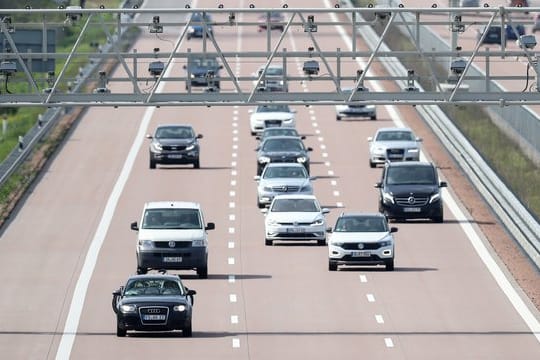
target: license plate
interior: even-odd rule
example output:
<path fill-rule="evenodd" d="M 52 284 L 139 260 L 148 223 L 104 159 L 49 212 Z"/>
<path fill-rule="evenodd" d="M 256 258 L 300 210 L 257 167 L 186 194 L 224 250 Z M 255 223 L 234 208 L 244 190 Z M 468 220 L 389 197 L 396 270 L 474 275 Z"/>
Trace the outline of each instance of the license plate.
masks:
<path fill-rule="evenodd" d="M 305 229 L 303 228 L 289 228 L 288 227 L 287 232 L 294 233 L 304 233 L 305 231 Z"/>
<path fill-rule="evenodd" d="M 351 255 L 354 257 L 367 257 L 371 256 L 371 252 L 369 251 L 353 251 Z"/>
<path fill-rule="evenodd" d="M 405 212 L 420 212 L 421 210 L 421 208 L 415 207 L 407 207 L 402 210 Z"/>
<path fill-rule="evenodd" d="M 181 159 L 183 156 L 180 154 L 172 154 L 167 156 L 170 158 L 173 159 Z"/>
<path fill-rule="evenodd" d="M 166 315 L 154 314 L 150 314 L 146 315 L 143 315 L 143 320 L 147 321 L 164 320 L 166 319 Z"/>
<path fill-rule="evenodd" d="M 163 257 L 163 262 L 182 262 L 182 257 Z"/>

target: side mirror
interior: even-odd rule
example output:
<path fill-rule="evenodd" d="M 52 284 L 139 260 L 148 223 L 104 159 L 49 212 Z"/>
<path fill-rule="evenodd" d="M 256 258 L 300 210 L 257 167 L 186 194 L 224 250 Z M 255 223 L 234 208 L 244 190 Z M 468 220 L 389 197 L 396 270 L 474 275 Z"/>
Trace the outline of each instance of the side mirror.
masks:
<path fill-rule="evenodd" d="M 261 140 L 261 136 L 256 136 L 255 139 L 257 140 Z"/>
<path fill-rule="evenodd" d="M 367 140 L 368 142 L 372 142 L 373 141 L 373 137 L 368 137 Z"/>
<path fill-rule="evenodd" d="M 439 184 L 439 187 L 447 187 L 447 182 L 443 181 L 442 180 Z"/>
<path fill-rule="evenodd" d="M 396 227 L 391 227 L 390 229 L 390 233 L 393 233 L 398 232 L 398 228 Z"/>
<path fill-rule="evenodd" d="M 147 134 L 146 137 L 148 139 L 153 139 L 153 136 L 151 134 Z"/>
<path fill-rule="evenodd" d="M 267 208 L 264 208 L 260 209 L 261 213 L 263 213 L 265 215 L 268 213 L 269 209 Z"/>
<path fill-rule="evenodd" d="M 313 151 L 313 148 L 311 147 L 309 147 L 305 150 L 309 151 Z"/>
<path fill-rule="evenodd" d="M 248 113 L 252 113 L 255 111 L 253 109 L 249 109 L 248 112 Z"/>
<path fill-rule="evenodd" d="M 187 66 L 185 65 L 183 65 L 183 69 L 187 69 Z"/>
<path fill-rule="evenodd" d="M 417 137 L 414 139 L 418 142 L 422 142 L 424 140 L 422 138 L 418 137 Z"/>
<path fill-rule="evenodd" d="M 139 229 L 138 224 L 137 226 L 137 222 L 132 222 L 130 226 L 131 230 L 133 230 L 138 231 Z"/>
<path fill-rule="evenodd" d="M 333 232 L 333 228 L 331 227 L 327 227 L 326 230 L 327 233 L 332 233 Z"/>
<path fill-rule="evenodd" d="M 215 223 L 211 222 L 208 222 L 205 228 L 205 230 L 214 230 L 215 228 Z"/>
<path fill-rule="evenodd" d="M 258 181 L 262 178 L 260 177 L 262 176 L 256 175 L 252 178 L 256 181 Z"/>
<path fill-rule="evenodd" d="M 196 295 L 197 293 L 196 291 L 191 289 L 187 289 L 187 295 L 190 296 Z"/>
<path fill-rule="evenodd" d="M 186 291 L 186 296 L 189 298 L 191 305 L 194 305 L 194 295 L 197 293 L 195 292 L 197 291 L 186 288 L 187 292 Z"/>
<path fill-rule="evenodd" d="M 376 188 L 382 188 L 382 183 L 381 182 L 377 182 L 374 186 Z"/>
<path fill-rule="evenodd" d="M 255 151 L 259 151 L 260 149 L 260 147 L 257 147 L 253 150 Z"/>
<path fill-rule="evenodd" d="M 310 176 L 309 179 L 312 180 L 317 180 L 317 176 Z"/>
<path fill-rule="evenodd" d="M 327 214 L 331 211 L 327 208 L 322 208 L 321 212 L 324 214 Z"/>
<path fill-rule="evenodd" d="M 305 135 L 301 135 L 300 137 L 303 141 L 304 139 L 305 141 L 306 137 Z"/>
<path fill-rule="evenodd" d="M 204 138 L 203 137 L 203 135 L 201 134 L 199 134 L 195 137 L 198 139 Z"/>
<path fill-rule="evenodd" d="M 114 313 L 117 313 L 118 311 L 118 303 L 120 298 L 121 298 L 123 291 L 123 286 L 118 289 L 114 291 L 113 290 L 112 296 L 113 294 L 111 305 Z"/>

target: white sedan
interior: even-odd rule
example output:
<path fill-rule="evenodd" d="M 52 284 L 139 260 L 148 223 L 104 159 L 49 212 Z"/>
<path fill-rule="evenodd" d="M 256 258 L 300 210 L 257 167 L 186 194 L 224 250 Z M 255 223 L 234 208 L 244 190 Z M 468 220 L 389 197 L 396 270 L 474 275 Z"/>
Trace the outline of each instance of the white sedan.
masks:
<path fill-rule="evenodd" d="M 272 201 L 269 208 L 260 210 L 266 214 L 265 221 L 265 245 L 272 245 L 275 240 L 288 241 L 305 241 L 316 240 L 318 245 L 326 245 L 326 223 L 325 214 L 329 213 L 329 209 L 321 207 L 318 201 L 314 195 L 276 195 Z"/>
<path fill-rule="evenodd" d="M 420 156 L 421 138 L 415 136 L 411 129 L 405 128 L 392 127 L 390 128 L 382 128 L 377 131 L 373 137 L 368 137 L 369 147 L 369 163 L 371 168 L 375 168 L 377 164 L 383 164 L 387 161 L 420 161 Z"/>
<path fill-rule="evenodd" d="M 295 111 L 291 110 L 288 105 L 275 104 L 271 104 L 267 105 L 260 105 L 255 109 L 250 111 L 250 125 L 251 135 L 255 135 L 262 132 L 265 128 L 278 126 L 289 127 L 295 127 L 296 123 L 295 118 Z"/>

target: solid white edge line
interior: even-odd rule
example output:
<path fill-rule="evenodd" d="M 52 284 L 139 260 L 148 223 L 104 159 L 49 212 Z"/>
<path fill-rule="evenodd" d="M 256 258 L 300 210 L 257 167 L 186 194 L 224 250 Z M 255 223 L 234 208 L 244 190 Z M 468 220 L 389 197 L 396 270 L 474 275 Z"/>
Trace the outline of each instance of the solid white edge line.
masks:
<path fill-rule="evenodd" d="M 460 225 L 475 249 L 478 255 L 494 278 L 500 288 L 507 297 L 536 338 L 540 343 L 540 322 L 526 305 L 505 275 L 499 267 L 477 234 L 468 222 L 462 221 Z M 458 219 L 466 219 L 463 213 L 451 195 L 446 192 L 444 198 L 453 215 Z M 403 123 L 399 117 L 398 113 L 394 106 L 390 105 L 386 105 L 385 107 L 394 122 L 397 126 L 404 127 Z M 351 50 L 352 48 L 352 41 L 348 36 L 342 26 L 336 26 L 338 31 Z M 382 87 L 376 83 L 372 83 L 375 91 L 383 91 Z M 332 12 L 330 16 L 333 22 L 337 20 L 336 15 Z M 325 7 L 332 7 L 328 0 L 324 0 Z M 359 59 L 357 63 L 364 64 Z"/>

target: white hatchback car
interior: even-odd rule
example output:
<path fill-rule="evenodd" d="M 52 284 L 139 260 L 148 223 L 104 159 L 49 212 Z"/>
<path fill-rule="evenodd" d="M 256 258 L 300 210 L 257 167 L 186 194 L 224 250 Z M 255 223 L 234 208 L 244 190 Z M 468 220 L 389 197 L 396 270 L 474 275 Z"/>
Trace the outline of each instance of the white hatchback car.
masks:
<path fill-rule="evenodd" d="M 326 223 L 325 214 L 329 213 L 329 209 L 321 207 L 318 201 L 314 195 L 290 195 L 279 195 L 275 196 L 269 208 L 260 210 L 266 214 L 265 221 L 265 245 L 273 245 L 274 241 L 278 240 L 285 241 L 305 241 L 316 240 L 318 245 L 326 245 Z"/>
<path fill-rule="evenodd" d="M 328 267 L 329 271 L 336 271 L 339 265 L 385 265 L 387 271 L 394 271 L 394 239 L 392 233 L 397 232 L 398 229 L 394 227 L 389 228 L 387 219 L 382 213 L 343 213 L 338 217 L 335 227 L 327 230 L 332 233 L 328 241 L 329 262 Z"/>
<path fill-rule="evenodd" d="M 388 128 L 381 128 L 375 133 L 374 137 L 368 137 L 369 147 L 369 163 L 371 168 L 375 168 L 377 164 L 383 164 L 387 161 L 420 161 L 420 156 L 421 138 L 415 136 L 411 129 L 405 128 L 392 127 Z"/>
<path fill-rule="evenodd" d="M 288 105 L 278 104 L 269 104 L 267 105 L 259 105 L 255 110 L 249 110 L 250 114 L 250 125 L 251 135 L 255 135 L 263 131 L 265 128 L 278 126 L 289 127 L 295 127 L 296 124 L 295 119 L 295 111 L 291 110 Z"/>

